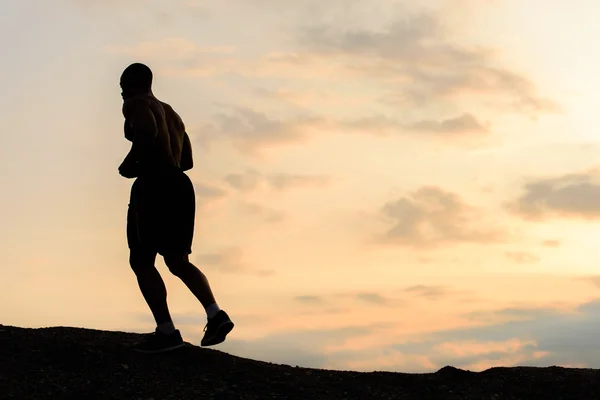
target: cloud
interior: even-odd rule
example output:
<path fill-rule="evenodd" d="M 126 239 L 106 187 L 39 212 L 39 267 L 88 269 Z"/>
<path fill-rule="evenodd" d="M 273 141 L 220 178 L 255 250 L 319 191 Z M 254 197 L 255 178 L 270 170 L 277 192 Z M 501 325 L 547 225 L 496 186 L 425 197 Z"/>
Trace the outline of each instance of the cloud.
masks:
<path fill-rule="evenodd" d="M 296 301 L 304 304 L 315 305 L 320 305 L 325 303 L 325 301 L 322 297 L 311 295 L 302 295 L 304 296 L 299 296 L 295 297 Z"/>
<path fill-rule="evenodd" d="M 267 180 L 272 187 L 279 190 L 285 190 L 293 188 L 308 187 L 323 187 L 329 184 L 331 180 L 329 177 L 320 175 L 304 175 L 282 174 L 275 174 L 267 177 Z"/>
<path fill-rule="evenodd" d="M 352 299 L 369 305 L 384 306 L 391 306 L 398 305 L 399 301 L 380 293 L 369 291 L 345 292 L 332 295 L 333 297 L 338 298 Z M 331 303 L 330 299 L 322 296 L 308 295 L 294 297 L 294 300 L 305 305 L 318 305 L 320 306 Z M 322 312 L 329 314 L 344 312 L 349 309 L 334 307 L 333 308 L 323 309 Z"/>
<path fill-rule="evenodd" d="M 560 109 L 557 103 L 538 95 L 534 84 L 524 76 L 501 66 L 490 49 L 461 46 L 447 40 L 447 28 L 442 25 L 442 16 L 434 13 L 424 13 L 412 15 L 404 13 L 402 17 L 380 30 L 373 30 L 362 27 L 337 28 L 332 26 L 318 25 L 303 29 L 298 40 L 309 52 L 336 60 L 345 59 L 348 68 L 389 84 L 394 91 L 387 94 L 387 103 L 409 103 L 425 104 L 433 100 L 447 100 L 467 97 L 492 102 L 527 112 L 554 112 Z"/>
<path fill-rule="evenodd" d="M 275 89 L 268 88 L 257 85 L 251 89 L 251 96 L 256 96 L 258 100 L 263 100 L 272 104 L 283 105 L 289 109 L 302 110 L 330 107 L 343 107 L 348 108 L 361 106 L 369 102 L 367 98 L 360 96 L 348 96 L 334 91 L 327 87 L 316 88 L 312 87 L 308 90 L 306 87 L 290 88 L 285 88 L 279 87 Z"/>
<path fill-rule="evenodd" d="M 400 300 L 389 297 L 383 294 L 372 291 L 354 291 L 352 292 L 343 292 L 335 294 L 334 297 L 340 298 L 351 299 L 368 305 L 383 306 L 398 306 L 401 302 Z"/>
<path fill-rule="evenodd" d="M 309 316 L 314 316 L 331 315 L 349 313 L 352 311 L 350 308 L 336 307 L 321 308 L 315 307 L 307 308 L 302 311 L 298 311 L 294 312 L 298 315 Z"/>
<path fill-rule="evenodd" d="M 257 270 L 247 265 L 243 258 L 243 253 L 241 249 L 237 247 L 229 247 L 221 250 L 208 253 L 203 253 L 196 256 L 194 260 L 197 265 L 213 268 L 220 272 L 240 274 L 252 274 L 262 276 L 269 276 L 273 274 L 273 270 Z"/>
<path fill-rule="evenodd" d="M 347 326 L 333 329 L 325 329 L 297 330 L 270 334 L 262 338 L 254 340 L 243 340 L 229 339 L 221 345 L 222 350 L 238 356 L 293 366 L 297 365 L 305 367 L 322 368 L 327 365 L 329 356 L 322 351 L 324 347 L 330 345 L 337 345 L 349 339 L 368 335 L 378 328 L 369 326 Z"/>
<path fill-rule="evenodd" d="M 503 366 L 517 366 L 544 358 L 548 353 L 539 349 L 534 341 L 525 341 L 517 339 L 508 339 L 510 340 L 485 342 L 475 341 L 467 341 L 445 342 L 440 344 L 435 347 L 436 355 L 431 357 L 432 361 L 438 365 L 455 365 L 463 369 L 481 371 L 494 367 Z"/>
<path fill-rule="evenodd" d="M 376 339 L 386 328 L 393 337 L 396 325 L 391 323 L 377 323 L 361 326 L 350 326 L 334 329 L 299 330 L 274 333 L 255 340 L 228 340 L 223 350 L 239 356 L 279 363 L 317 368 L 368 371 L 431 372 L 447 365 L 474 370 L 481 370 L 496 366 L 530 365 L 547 366 L 547 360 L 556 360 L 558 365 L 575 362 L 565 353 L 561 356 L 556 353 L 559 347 L 569 342 L 566 337 L 556 345 L 540 336 L 532 335 L 531 332 L 545 334 L 547 338 L 553 339 L 553 333 L 540 328 L 533 330 L 529 329 L 541 321 L 545 329 L 554 325 L 545 321 L 558 321 L 571 315 L 554 310 L 529 308 L 522 311 L 518 309 L 511 310 L 518 320 L 489 325 L 419 334 L 416 338 L 404 342 L 388 343 L 390 336 L 380 343 Z M 594 335 L 585 341 L 596 340 Z M 563 327 L 569 326 L 568 321 Z"/>
<path fill-rule="evenodd" d="M 478 301 L 478 297 L 471 291 L 467 290 L 456 289 L 448 286 L 440 285 L 423 285 L 422 284 L 411 286 L 401 289 L 401 292 L 410 294 L 415 297 L 424 299 L 428 301 L 439 301 L 444 300 L 446 301 L 452 297 L 460 301 L 472 303 Z"/>
<path fill-rule="evenodd" d="M 371 304 L 382 305 L 387 305 L 391 303 L 391 300 L 377 293 L 371 292 L 362 292 L 356 294 L 355 297 L 356 298 L 361 301 Z"/>
<path fill-rule="evenodd" d="M 488 127 L 479 122 L 472 114 L 464 114 L 457 117 L 439 121 L 431 120 L 426 120 L 418 122 L 412 125 L 410 129 L 421 132 L 429 132 L 452 135 L 456 134 L 475 133 L 488 133 Z"/>
<path fill-rule="evenodd" d="M 208 140 L 222 139 L 226 138 L 232 141 L 238 150 L 252 154 L 256 153 L 262 146 L 278 145 L 306 139 L 311 129 L 322 125 L 324 121 L 321 117 L 306 114 L 288 118 L 271 118 L 264 113 L 258 112 L 246 107 L 233 107 L 230 114 L 221 112 L 213 115 L 212 119 L 204 124 L 202 135 Z"/>
<path fill-rule="evenodd" d="M 285 217 L 284 212 L 271 208 L 252 202 L 243 202 L 239 205 L 242 212 L 248 215 L 257 217 L 266 222 L 271 223 L 277 223 L 282 221 Z"/>
<path fill-rule="evenodd" d="M 245 193 L 248 193 L 264 187 L 279 191 L 283 191 L 296 188 L 311 187 L 323 187 L 329 184 L 330 178 L 325 176 L 317 175 L 311 175 L 289 174 L 282 173 L 276 174 L 263 174 L 254 169 L 248 169 L 242 172 L 228 174 L 223 178 L 226 183 L 245 197 Z M 261 218 L 264 222 L 275 223 L 280 222 L 286 217 L 283 211 L 262 205 L 254 201 L 241 200 L 238 206 L 240 210 L 244 214 Z"/>
<path fill-rule="evenodd" d="M 462 243 L 489 243 L 504 240 L 504 232 L 487 227 L 478 229 L 473 227 L 480 217 L 479 213 L 472 207 L 462 202 L 459 196 L 436 187 L 423 187 L 407 196 L 387 203 L 380 209 L 380 215 L 389 227 L 380 238 L 380 242 L 399 245 L 428 246 Z"/>
<path fill-rule="evenodd" d="M 600 368 L 600 338 L 597 333 L 597 328 L 600 321 L 600 300 L 593 300 L 578 307 L 572 311 L 568 312 L 550 308 L 531 308 L 499 310 L 496 312 L 516 315 L 517 319 L 489 325 L 441 331 L 429 335 L 428 339 L 419 343 L 410 343 L 394 346 L 397 350 L 411 353 L 424 351 L 437 343 L 447 341 L 461 341 L 492 342 L 514 340 L 529 343 L 535 343 L 535 351 L 542 355 L 535 357 L 530 353 L 528 358 L 519 360 L 519 364 L 537 366 L 580 364 L 590 368 Z M 445 363 L 460 366 L 460 360 L 444 359 Z M 512 366 L 501 360 L 496 365 Z"/>
<path fill-rule="evenodd" d="M 537 256 L 530 253 L 524 252 L 505 252 L 505 256 L 509 259 L 518 263 L 534 263 L 539 261 L 540 260 Z"/>
<path fill-rule="evenodd" d="M 210 7 L 192 6 L 189 0 L 173 0 L 169 2 L 164 2 L 143 0 L 129 0 L 125 1 L 117 0 L 66 0 L 76 6 L 75 10 L 85 13 L 87 18 L 106 18 L 106 22 L 110 22 L 113 30 L 120 30 L 127 33 L 129 37 L 146 36 L 149 26 L 153 28 L 154 33 L 171 30 L 175 25 L 180 26 L 185 23 L 194 23 L 205 22 L 212 14 Z M 135 16 L 136 23 L 132 23 L 132 16 Z"/>
<path fill-rule="evenodd" d="M 462 137 L 483 136 L 490 133 L 490 123 L 481 121 L 470 112 L 447 118 L 419 120 L 412 122 L 381 114 L 355 118 L 344 118 L 306 113 L 290 117 L 280 118 L 271 117 L 265 113 L 242 107 L 231 107 L 233 111 L 213 114 L 211 118 L 203 123 L 200 135 L 203 141 L 208 142 L 219 140 L 230 140 L 237 149 L 247 154 L 254 155 L 264 148 L 274 145 L 288 145 L 309 140 L 317 134 L 332 133 L 336 132 L 344 134 L 355 133 L 380 136 L 426 134 L 439 139 L 454 139 Z M 309 183 L 322 185 L 326 184 L 324 176 Z"/>
<path fill-rule="evenodd" d="M 225 197 L 228 193 L 226 191 L 218 187 L 207 184 L 201 183 L 194 183 L 194 188 L 197 202 L 202 204 L 206 204 L 218 199 Z"/>
<path fill-rule="evenodd" d="M 527 183 L 524 188 L 524 193 L 513 202 L 507 205 L 508 209 L 515 214 L 527 220 L 537 221 L 555 217 L 574 218 L 588 220 L 594 220 L 600 218 L 600 176 L 597 169 L 586 173 L 570 174 L 552 178 L 534 180 Z"/>
<path fill-rule="evenodd" d="M 540 307 L 528 307 L 511 307 L 493 310 L 478 311 L 470 312 L 464 315 L 467 318 L 472 321 L 480 322 L 484 322 L 488 324 L 496 324 L 500 321 L 503 322 L 507 321 L 530 320 L 544 316 L 555 315 L 560 312 L 554 308 Z"/>
<path fill-rule="evenodd" d="M 261 183 L 262 177 L 260 173 L 254 170 L 248 170 L 243 173 L 239 173 L 231 174 L 226 175 L 224 179 L 229 185 L 235 189 L 243 191 L 249 191 L 253 190 Z"/>
<path fill-rule="evenodd" d="M 394 324 L 383 323 L 327 329 L 297 330 L 273 333 L 256 340 L 229 340 L 223 344 L 223 350 L 239 356 L 279 363 L 309 367 L 367 371 L 432 372 L 446 365 L 478 371 L 497 366 L 520 366 L 579 365 L 591 368 L 600 368 L 600 339 L 597 334 L 597 327 L 600 322 L 600 299 L 582 305 L 571 311 L 563 311 L 549 307 L 517 307 L 467 313 L 465 317 L 472 321 L 477 322 L 477 326 L 421 333 L 417 336 L 395 341 Z M 380 342 L 376 340 L 383 333 L 382 329 L 388 329 L 386 339 Z M 308 301 L 312 301 L 314 296 L 308 296 Z"/>
<path fill-rule="evenodd" d="M 158 40 L 141 42 L 132 46 L 114 46 L 110 45 L 105 48 L 106 52 L 125 55 L 136 58 L 151 59 L 160 59 L 169 56 L 171 60 L 180 60 L 185 62 L 185 60 L 196 59 L 200 56 L 216 54 L 229 54 L 234 52 L 236 48 L 229 46 L 222 46 L 200 47 L 192 40 L 182 37 L 167 37 Z"/>
<path fill-rule="evenodd" d="M 242 62 L 235 56 L 236 48 L 229 45 L 199 46 L 194 40 L 184 37 L 165 37 L 155 40 L 143 41 L 133 45 L 108 45 L 103 48 L 106 53 L 138 60 L 149 65 L 156 76 L 172 77 L 205 78 L 220 76 L 230 73 L 236 69 L 236 63 Z"/>
<path fill-rule="evenodd" d="M 548 360 L 552 361 L 551 365 L 565 365 L 578 363 L 576 359 L 556 354 L 556 346 L 549 346 L 548 341 L 532 332 L 538 332 L 552 338 L 554 333 L 548 329 L 564 318 L 568 319 L 575 314 L 562 312 L 551 308 L 536 308 L 526 307 L 471 313 L 467 314 L 468 318 L 480 323 L 480 326 L 423 333 L 413 339 L 408 338 L 403 343 L 374 345 L 366 348 L 353 349 L 340 346 L 338 351 L 328 354 L 332 365 L 341 369 L 366 370 L 380 370 L 404 372 L 431 372 L 446 365 L 450 365 L 465 369 L 480 371 L 496 366 L 516 366 L 521 365 L 548 366 Z M 565 333 L 569 322 L 563 321 Z M 499 324 L 498 314 L 504 317 Z M 530 329 L 541 322 L 534 331 Z"/>
<path fill-rule="evenodd" d="M 414 294 L 416 296 L 425 298 L 429 300 L 439 300 L 448 296 L 453 293 L 447 287 L 443 286 L 416 285 L 415 285 L 404 289 L 404 291 Z"/>
<path fill-rule="evenodd" d="M 383 115 L 378 115 L 356 119 L 343 120 L 331 125 L 340 127 L 345 130 L 362 133 L 382 135 L 383 134 L 394 135 L 405 134 L 428 134 L 438 138 L 455 138 L 460 136 L 483 135 L 489 133 L 490 124 L 481 122 L 469 112 L 458 116 L 437 120 L 433 119 L 421 120 L 414 122 L 407 122 Z"/>
<path fill-rule="evenodd" d="M 385 137 L 418 136 L 442 140 L 453 140 L 453 144 L 459 145 L 464 143 L 455 139 L 483 138 L 490 133 L 490 123 L 481 121 L 470 112 L 446 118 L 418 120 L 410 123 L 408 116 L 402 119 L 381 114 L 352 118 L 341 118 L 304 112 L 296 116 L 275 118 L 265 113 L 246 108 L 232 107 L 235 111 L 214 114 L 203 123 L 198 135 L 203 142 L 209 143 L 215 141 L 230 141 L 237 150 L 249 155 L 256 155 L 271 146 L 289 145 L 310 140 L 317 135 L 330 134 L 358 134 Z M 327 177 L 302 177 L 279 177 L 273 176 L 271 183 L 277 185 L 277 179 L 284 185 L 293 178 L 297 184 L 302 183 L 313 186 L 326 186 Z"/>
<path fill-rule="evenodd" d="M 588 278 L 593 285 L 599 288 L 600 288 L 600 276 L 590 276 L 592 277 L 588 277 Z"/>
<path fill-rule="evenodd" d="M 296 188 L 311 187 L 323 187 L 328 185 L 332 181 L 329 177 L 321 175 L 311 175 L 289 174 L 282 173 L 270 175 L 264 175 L 253 169 L 249 169 L 241 173 L 234 173 L 226 175 L 224 179 L 230 186 L 239 191 L 252 191 L 263 185 L 273 189 L 282 191 Z"/>
<path fill-rule="evenodd" d="M 543 246 L 546 247 L 556 248 L 560 246 L 561 245 L 561 241 L 560 240 L 556 240 L 550 239 L 552 240 L 544 240 L 542 243 Z"/>
<path fill-rule="evenodd" d="M 196 257 L 197 262 L 201 265 L 205 265 L 214 267 L 218 267 L 223 270 L 234 271 L 242 269 L 241 264 L 241 260 L 242 250 L 236 247 L 230 247 L 217 252 L 207 253 L 202 254 Z"/>
<path fill-rule="evenodd" d="M 523 75 L 502 65 L 493 49 L 461 45 L 452 41 L 452 28 L 443 25 L 444 15 L 435 12 L 415 14 L 402 7 L 385 7 L 391 11 L 379 17 L 381 21 L 392 19 L 390 23 L 376 28 L 368 26 L 368 18 L 333 19 L 342 10 L 351 12 L 358 17 L 366 7 L 357 3 L 337 2 L 320 8 L 319 17 L 308 20 L 297 16 L 311 13 L 314 6 L 304 2 L 287 8 L 278 17 L 286 20 L 271 29 L 279 29 L 271 48 L 265 48 L 253 53 L 227 43 L 206 47 L 189 38 L 171 37 L 132 46 L 112 46 L 106 50 L 117 54 L 146 58 L 155 65 L 159 74 L 192 77 L 228 77 L 244 82 L 244 87 L 237 85 L 235 89 L 243 98 L 239 104 L 261 103 L 253 106 L 233 106 L 214 114 L 202 123 L 204 140 L 230 140 L 237 149 L 248 154 L 255 154 L 266 147 L 299 142 L 334 130 L 361 131 L 368 133 L 428 133 L 437 138 L 485 136 L 491 132 L 492 122 L 480 118 L 483 107 L 510 109 L 529 114 L 558 111 L 560 107 L 555 102 L 540 95 L 533 82 Z M 272 108 L 282 109 L 281 96 L 304 103 L 302 107 L 292 106 L 295 115 L 274 112 Z M 270 101 L 273 107 L 265 106 L 265 93 L 277 93 Z M 349 99 L 364 98 L 363 102 L 346 104 Z M 320 99 L 325 97 L 329 106 L 321 107 Z M 342 115 L 335 115 L 335 108 L 343 108 Z M 235 2 L 233 7 L 246 7 L 242 2 Z M 285 46 L 286 52 L 274 51 Z"/>

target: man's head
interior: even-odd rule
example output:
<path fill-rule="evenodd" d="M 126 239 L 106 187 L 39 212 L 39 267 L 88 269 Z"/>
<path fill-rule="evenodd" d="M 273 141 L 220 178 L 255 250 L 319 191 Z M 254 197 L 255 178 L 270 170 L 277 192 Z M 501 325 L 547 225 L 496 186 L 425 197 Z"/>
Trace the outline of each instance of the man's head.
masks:
<path fill-rule="evenodd" d="M 151 69 L 146 65 L 139 63 L 133 63 L 126 68 L 123 72 L 120 79 L 120 85 L 122 89 L 122 97 L 126 98 L 141 94 L 149 93 L 151 90 L 153 75 Z"/>

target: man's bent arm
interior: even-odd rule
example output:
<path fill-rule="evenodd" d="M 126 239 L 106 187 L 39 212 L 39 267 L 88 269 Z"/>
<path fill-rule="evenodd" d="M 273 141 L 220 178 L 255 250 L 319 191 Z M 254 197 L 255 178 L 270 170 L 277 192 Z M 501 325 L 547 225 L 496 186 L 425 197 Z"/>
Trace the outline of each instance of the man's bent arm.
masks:
<path fill-rule="evenodd" d="M 135 159 L 132 151 L 130 150 L 122 163 L 119 167 L 119 173 L 123 176 L 127 178 L 134 178 L 139 176 L 139 170 L 138 165 Z"/>
<path fill-rule="evenodd" d="M 141 101 L 132 100 L 127 109 L 126 118 L 132 130 L 132 145 L 131 152 L 133 157 L 142 168 L 145 168 L 148 161 L 148 154 L 157 135 L 158 129 L 154 115 L 145 102 Z"/>
<path fill-rule="evenodd" d="M 181 169 L 184 171 L 190 170 L 193 166 L 193 156 L 192 151 L 191 142 L 187 133 L 184 133 L 184 138 L 182 147 L 182 151 L 180 165 Z"/>

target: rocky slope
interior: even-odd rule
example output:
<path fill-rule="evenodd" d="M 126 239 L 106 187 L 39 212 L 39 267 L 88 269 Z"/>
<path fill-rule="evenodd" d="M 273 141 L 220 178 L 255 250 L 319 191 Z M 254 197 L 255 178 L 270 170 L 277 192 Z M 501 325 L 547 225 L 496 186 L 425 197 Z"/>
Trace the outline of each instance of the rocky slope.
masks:
<path fill-rule="evenodd" d="M 600 371 L 588 369 L 569 369 L 557 367 L 539 368 L 526 367 L 496 368 L 477 373 L 446 367 L 434 373 L 422 374 L 342 372 L 301 368 L 255 361 L 232 356 L 219 351 L 201 348 L 192 345 L 164 355 L 143 355 L 131 352 L 128 346 L 141 338 L 139 334 L 103 331 L 64 327 L 29 329 L 0 325 L 0 399 L 79 399 L 153 400 L 172 399 L 300 399 L 307 400 L 362 399 L 417 399 L 421 400 L 482 399 L 600 399 Z"/>

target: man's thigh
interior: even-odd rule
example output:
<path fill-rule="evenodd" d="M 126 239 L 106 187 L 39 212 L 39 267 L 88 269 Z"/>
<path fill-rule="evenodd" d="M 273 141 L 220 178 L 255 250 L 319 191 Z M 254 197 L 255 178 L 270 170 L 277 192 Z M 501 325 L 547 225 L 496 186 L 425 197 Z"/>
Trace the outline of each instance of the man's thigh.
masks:
<path fill-rule="evenodd" d="M 195 196 L 192 184 L 188 177 L 183 173 L 175 178 L 168 186 L 169 190 L 161 202 L 162 207 L 157 212 L 157 230 L 158 250 L 161 255 L 172 254 L 190 254 L 194 235 L 195 215 Z"/>
<path fill-rule="evenodd" d="M 127 213 L 127 225 L 126 229 L 128 246 L 130 250 L 134 250 L 142 252 L 156 251 L 157 243 L 157 235 L 160 229 L 160 219 L 156 213 L 146 207 L 142 207 L 138 204 L 132 202 L 129 205 Z"/>
<path fill-rule="evenodd" d="M 156 259 L 157 253 L 156 251 L 148 248 L 138 247 L 130 248 L 129 261 L 131 268 L 137 273 L 154 267 Z"/>
<path fill-rule="evenodd" d="M 170 217 L 164 214 L 164 197 L 161 190 L 160 183 L 154 179 L 145 178 L 136 180 L 132 188 L 130 201 L 127 214 L 127 239 L 130 250 L 138 250 L 143 252 L 156 251 L 162 240 L 162 232 L 165 225 L 165 220 Z"/>

